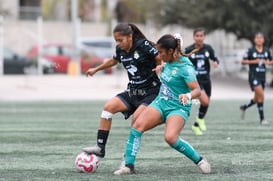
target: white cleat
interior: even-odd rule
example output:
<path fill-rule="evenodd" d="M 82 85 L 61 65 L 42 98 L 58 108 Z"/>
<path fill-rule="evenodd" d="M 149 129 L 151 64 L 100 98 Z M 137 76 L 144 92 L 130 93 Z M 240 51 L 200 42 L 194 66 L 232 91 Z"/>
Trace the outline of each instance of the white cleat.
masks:
<path fill-rule="evenodd" d="M 130 169 L 131 168 L 124 166 L 126 167 L 123 167 L 119 169 L 114 172 L 114 175 L 120 175 L 127 174 L 131 174 L 135 173 L 135 171 Z"/>
<path fill-rule="evenodd" d="M 260 124 L 263 125 L 269 125 L 270 123 L 266 120 L 264 119 L 260 121 Z"/>
<path fill-rule="evenodd" d="M 199 161 L 199 163 L 197 165 L 200 169 L 203 174 L 206 174 L 211 173 L 211 167 L 207 160 L 204 158 L 203 157 L 201 161 Z"/>
<path fill-rule="evenodd" d="M 105 151 L 97 145 L 96 145 L 92 147 L 87 147 L 82 149 L 83 151 L 89 154 L 94 154 L 99 157 L 102 158 L 105 156 Z"/>

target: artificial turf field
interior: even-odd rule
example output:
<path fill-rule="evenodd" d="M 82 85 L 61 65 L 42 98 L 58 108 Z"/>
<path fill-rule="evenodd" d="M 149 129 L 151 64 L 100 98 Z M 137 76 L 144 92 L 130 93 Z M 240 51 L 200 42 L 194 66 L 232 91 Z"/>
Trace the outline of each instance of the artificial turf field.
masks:
<path fill-rule="evenodd" d="M 115 115 L 107 146 L 106 157 L 100 161 L 99 170 L 94 174 L 78 173 L 74 166 L 75 157 L 81 152 L 81 148 L 95 144 L 95 139 L 101 111 L 104 101 L 39 102 L 0 102 L 0 180 L 100 180 L 136 180 L 145 181 L 172 180 L 176 181 L 187 180 L 273 180 L 273 100 L 266 100 L 265 105 L 265 114 L 272 126 L 259 126 L 258 121 L 258 115 L 256 105 L 249 109 L 246 114 L 246 120 L 240 120 L 239 105 L 247 100 L 235 101 L 213 100 L 206 117 L 208 130 L 203 136 L 195 136 L 192 132 L 190 127 L 194 120 L 197 110 L 197 106 L 193 106 L 191 117 L 181 134 L 183 138 L 193 145 L 212 165 L 212 173 L 208 175 L 201 174 L 199 170 L 191 161 L 168 146 L 163 139 L 164 125 L 158 127 L 145 133 L 142 138 L 141 147 L 136 162 L 137 174 L 131 175 L 114 176 L 113 173 L 120 163 L 129 131 L 130 121 L 125 121 L 120 113 Z"/>

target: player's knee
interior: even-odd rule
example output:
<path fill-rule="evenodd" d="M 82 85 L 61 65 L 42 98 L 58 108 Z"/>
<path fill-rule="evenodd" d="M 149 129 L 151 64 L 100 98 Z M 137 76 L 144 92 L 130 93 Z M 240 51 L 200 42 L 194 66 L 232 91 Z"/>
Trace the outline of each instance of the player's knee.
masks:
<path fill-rule="evenodd" d="M 177 135 L 175 135 L 171 133 L 165 133 L 164 140 L 165 138 L 166 143 L 170 144 L 168 145 L 172 145 L 176 142 L 177 138 Z"/>
<path fill-rule="evenodd" d="M 143 132 L 145 131 L 145 125 L 140 123 L 142 122 L 138 120 L 138 119 L 136 120 L 132 123 L 132 127 L 135 129 L 140 131 Z"/>
<path fill-rule="evenodd" d="M 103 110 L 101 114 L 101 118 L 108 120 L 112 120 L 113 113 L 109 112 L 105 110 Z"/>

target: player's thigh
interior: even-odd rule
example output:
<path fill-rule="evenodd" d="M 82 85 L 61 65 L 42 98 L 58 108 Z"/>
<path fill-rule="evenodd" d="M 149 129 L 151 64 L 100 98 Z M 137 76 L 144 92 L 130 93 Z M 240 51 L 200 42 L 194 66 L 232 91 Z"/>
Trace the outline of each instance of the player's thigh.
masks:
<path fill-rule="evenodd" d="M 169 117 L 168 117 L 166 121 L 165 134 L 165 141 L 170 144 L 174 144 L 176 141 L 180 133 L 184 126 L 184 120 L 181 116 L 177 115 L 173 115 Z"/>
<path fill-rule="evenodd" d="M 109 101 L 105 103 L 104 107 L 104 111 L 105 110 L 114 114 L 114 113 L 127 111 L 128 109 L 125 103 L 118 97 L 113 97 L 113 98 L 109 100 Z"/>
<path fill-rule="evenodd" d="M 259 102 L 263 101 L 264 97 L 264 91 L 262 85 L 258 85 L 258 86 L 253 87 L 254 93 L 255 95 L 254 96 L 256 101 Z"/>
<path fill-rule="evenodd" d="M 152 107 L 149 106 L 143 110 L 136 120 L 133 125 L 133 129 L 134 128 L 142 132 L 144 132 L 157 126 L 158 124 L 159 126 L 162 122 L 162 119 L 161 114 L 158 110 Z"/>
<path fill-rule="evenodd" d="M 146 109 L 144 108 L 148 108 L 147 107 L 146 105 L 140 105 L 135 111 L 132 117 L 132 126 L 142 112 Z"/>

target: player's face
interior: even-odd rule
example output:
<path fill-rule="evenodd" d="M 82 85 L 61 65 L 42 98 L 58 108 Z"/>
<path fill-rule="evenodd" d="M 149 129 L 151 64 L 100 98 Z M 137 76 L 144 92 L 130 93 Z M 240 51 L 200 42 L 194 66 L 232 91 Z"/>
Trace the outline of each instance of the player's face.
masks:
<path fill-rule="evenodd" d="M 171 49 L 167 50 L 163 48 L 162 48 L 159 46 L 157 46 L 157 48 L 159 52 L 160 58 L 165 62 L 171 62 L 173 59 L 173 55 L 174 51 Z"/>
<path fill-rule="evenodd" d="M 195 44 L 199 45 L 203 45 L 204 39 L 204 32 L 200 31 L 198 33 L 197 31 L 194 35 L 194 38 Z"/>
<path fill-rule="evenodd" d="M 131 49 L 132 45 L 132 35 L 124 35 L 119 32 L 115 32 L 114 34 L 115 42 L 116 40 L 116 45 L 123 50 L 127 51 L 127 52 Z"/>
<path fill-rule="evenodd" d="M 254 39 L 254 42 L 256 46 L 263 46 L 264 42 L 264 36 L 260 34 L 257 34 Z"/>

